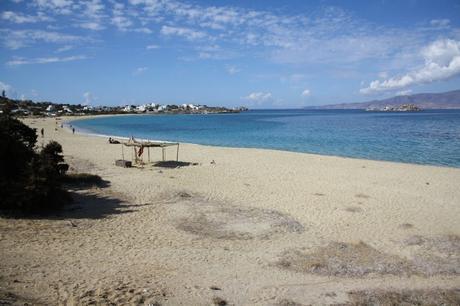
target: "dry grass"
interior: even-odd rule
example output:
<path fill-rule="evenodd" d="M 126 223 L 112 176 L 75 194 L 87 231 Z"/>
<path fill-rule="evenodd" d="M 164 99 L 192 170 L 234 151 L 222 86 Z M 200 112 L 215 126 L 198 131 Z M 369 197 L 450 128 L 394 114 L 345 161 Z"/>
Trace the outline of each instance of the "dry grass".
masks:
<path fill-rule="evenodd" d="M 364 243 L 346 243 L 332 242 L 309 253 L 293 249 L 282 254 L 281 259 L 277 262 L 277 266 L 294 271 L 321 275 L 347 277 L 361 277 L 369 274 L 392 275 L 418 275 L 429 276 L 441 274 L 448 275 L 460 275 L 460 236 L 451 235 L 427 238 L 420 236 L 412 236 L 402 242 L 405 246 L 413 248 L 413 255 L 411 259 L 406 259 L 379 251 Z"/>
<path fill-rule="evenodd" d="M 431 237 L 424 237 L 415 235 L 410 237 L 403 242 L 404 245 L 411 246 L 413 249 L 413 261 L 420 273 L 427 275 L 442 274 L 460 274 L 460 237 L 456 235 L 447 235 Z"/>
<path fill-rule="evenodd" d="M 441 289 L 433 289 L 429 290 L 411 290 L 389 291 L 380 290 L 372 291 L 368 290 L 366 291 L 353 291 L 348 293 L 350 301 L 348 305 L 360 306 L 363 305 L 386 305 L 418 305 L 422 306 L 449 305 L 460 305 L 460 289 L 449 289 L 445 290 Z"/>
<path fill-rule="evenodd" d="M 276 305 L 277 306 L 303 306 L 303 304 L 298 303 L 290 299 L 283 299 L 279 301 Z"/>
<path fill-rule="evenodd" d="M 299 272 L 303 272 L 321 275 L 348 277 L 361 277 L 370 274 L 391 274 L 395 275 L 410 274 L 414 272 L 414 267 L 410 262 L 397 256 L 383 253 L 362 242 L 356 244 L 350 243 L 346 243 L 332 242 L 326 246 L 321 247 L 310 253 L 304 253 L 297 250 L 292 250 L 283 254 L 277 265 L 283 268 L 293 270 Z"/>
<path fill-rule="evenodd" d="M 224 239 L 233 240 L 244 240 L 253 239 L 257 237 L 265 239 L 276 233 L 298 232 L 303 232 L 304 228 L 301 224 L 285 215 L 273 210 L 267 210 L 246 208 L 231 206 L 224 206 L 217 204 L 215 205 L 197 205 L 190 217 L 182 218 L 178 220 L 176 227 L 181 230 L 206 238 Z"/>
<path fill-rule="evenodd" d="M 205 238 L 233 240 L 247 240 L 257 238 L 266 239 L 275 234 L 294 233 L 302 233 L 304 230 L 304 226 L 289 216 L 274 210 L 245 207 L 219 201 L 212 200 L 199 195 L 182 191 L 176 194 L 171 198 L 164 201 L 171 204 L 168 210 L 177 229 Z"/>
<path fill-rule="evenodd" d="M 121 284 L 113 288 L 98 288 L 94 290 L 89 290 L 78 296 L 71 297 L 67 302 L 67 304 L 74 304 L 73 303 L 80 305 L 157 305 L 161 305 L 159 302 L 166 293 L 150 289 L 148 290 Z"/>
<path fill-rule="evenodd" d="M 37 306 L 41 305 L 45 305 L 45 304 L 38 301 L 27 298 L 26 297 L 17 295 L 11 292 L 6 291 L 2 289 L 1 291 L 0 289 L 0 305 L 37 305 Z"/>

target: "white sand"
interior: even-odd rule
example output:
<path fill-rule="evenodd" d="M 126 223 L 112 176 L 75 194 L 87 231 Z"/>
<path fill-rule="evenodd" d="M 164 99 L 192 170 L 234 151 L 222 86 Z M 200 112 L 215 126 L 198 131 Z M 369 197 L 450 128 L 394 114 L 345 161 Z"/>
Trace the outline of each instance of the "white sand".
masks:
<path fill-rule="evenodd" d="M 86 304 L 92 301 L 103 304 L 109 301 L 117 303 L 156 302 L 166 305 L 209 305 L 216 296 L 236 305 L 272 305 L 288 301 L 304 304 L 346 303 L 348 291 L 373 288 L 400 289 L 458 288 L 460 283 L 457 241 L 448 241 L 449 252 L 444 252 L 424 241 L 410 246 L 403 241 L 417 234 L 429 242 L 460 234 L 460 169 L 323 156 L 270 150 L 225 148 L 186 144 L 180 144 L 180 160 L 199 164 L 175 169 L 152 167 L 123 169 L 114 165 L 114 161 L 121 158 L 121 145 L 109 145 L 106 138 L 74 134 L 64 129 L 54 130 L 54 119 L 27 119 L 26 123 L 38 129 L 45 127 L 45 143 L 53 138 L 62 144 L 66 158 L 77 171 L 97 174 L 111 183 L 109 187 L 77 191 L 77 201 L 59 218 L 44 220 L 0 220 L 2 258 L 0 280 L 1 290 L 15 294 L 15 298 L 45 304 Z M 419 258 L 435 258 L 422 262 L 434 272 L 429 274 L 397 275 L 371 273 L 356 277 L 332 276 L 284 268 L 277 264 L 286 252 L 296 251 L 309 253 L 332 242 L 358 243 L 363 242 L 381 252 L 419 263 Z M 161 150 L 151 150 L 152 159 L 160 160 Z M 175 159 L 175 149 L 167 148 L 167 158 Z M 447 272 L 439 267 L 440 263 L 451 268 Z M 222 290 L 211 290 L 212 285 Z"/>

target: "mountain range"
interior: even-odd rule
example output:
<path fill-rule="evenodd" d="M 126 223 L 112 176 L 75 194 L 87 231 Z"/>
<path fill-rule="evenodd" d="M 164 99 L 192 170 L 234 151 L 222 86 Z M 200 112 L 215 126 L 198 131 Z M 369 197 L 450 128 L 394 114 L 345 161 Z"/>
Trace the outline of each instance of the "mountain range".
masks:
<path fill-rule="evenodd" d="M 451 91 L 442 93 L 422 93 L 410 95 L 402 95 L 380 100 L 374 100 L 366 102 L 352 103 L 345 103 L 315 106 L 305 107 L 308 109 L 355 109 L 378 108 L 382 108 L 386 106 L 398 106 L 404 104 L 413 104 L 422 109 L 460 109 L 460 90 Z"/>

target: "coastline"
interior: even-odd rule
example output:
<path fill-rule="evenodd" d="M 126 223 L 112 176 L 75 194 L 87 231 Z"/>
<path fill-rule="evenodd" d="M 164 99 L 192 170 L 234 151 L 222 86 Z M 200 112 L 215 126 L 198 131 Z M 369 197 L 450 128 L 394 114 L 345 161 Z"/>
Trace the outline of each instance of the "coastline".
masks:
<path fill-rule="evenodd" d="M 66 161 L 70 163 L 72 171 L 97 174 L 109 182 L 108 187 L 73 191 L 77 202 L 59 218 L 40 220 L 0 220 L 4 261 L 1 265 L 3 286 L 16 295 L 38 302 L 53 301 L 57 304 L 79 304 L 92 301 L 104 303 L 104 295 L 119 303 L 134 303 L 136 298 L 168 305 L 192 304 L 199 305 L 210 304 L 216 296 L 236 305 L 275 305 L 287 301 L 309 304 L 345 303 L 350 301 L 349 290 L 429 290 L 458 288 L 459 281 L 457 240 L 459 235 L 460 169 L 454 168 L 338 157 L 276 150 L 220 147 L 181 143 L 179 160 L 191 164 L 177 168 L 146 166 L 142 168 L 122 168 L 114 166 L 114 160 L 121 157 L 120 145 L 111 145 L 102 137 L 71 133 L 66 129 L 55 130 L 54 118 L 24 120 L 34 128 L 45 128 L 45 138 L 38 141 L 45 143 L 52 139 L 62 144 Z M 320 255 L 314 255 L 319 265 L 317 269 L 304 271 L 297 267 L 309 267 L 298 254 L 327 254 L 340 259 L 346 250 L 356 251 L 357 256 L 343 261 L 352 261 L 363 256 L 356 269 L 345 272 L 325 269 Z M 151 152 L 152 159 L 161 160 L 159 150 Z M 431 270 L 430 275 L 417 265 L 420 261 Z M 342 249 L 331 255 L 332 247 L 338 244 Z M 438 243 L 443 243 L 444 251 L 433 250 Z M 405 262 L 420 270 L 406 270 Z M 444 253 L 447 245 L 454 250 L 454 254 Z M 384 271 L 392 267 L 401 267 L 397 270 Z"/>
<path fill-rule="evenodd" d="M 290 150 L 285 149 L 250 147 L 227 146 L 223 145 L 218 145 L 202 144 L 190 142 L 184 142 L 180 141 L 181 144 L 194 145 L 206 147 L 224 148 L 231 149 L 246 149 L 255 150 L 272 151 L 292 153 L 303 154 L 315 156 L 319 156 L 343 159 L 347 159 L 379 162 L 388 163 L 404 164 L 416 166 L 433 167 L 460 169 L 460 167 L 456 167 L 451 165 L 441 164 L 412 163 L 401 161 L 378 159 L 374 159 L 349 156 L 344 156 L 329 154 L 323 154 Z M 64 127 L 68 127 L 71 122 L 89 119 L 94 119 L 100 117 L 129 116 L 140 116 L 153 115 L 151 114 L 111 114 L 109 115 L 90 115 L 78 117 L 75 119 L 64 120 Z M 107 134 L 103 134 L 91 131 L 86 131 L 83 129 L 76 127 L 75 133 L 91 137 L 114 138 L 126 140 L 130 137 Z M 138 140 L 143 141 L 154 141 L 177 142 L 179 141 L 165 140 L 160 140 L 148 138 L 134 137 Z"/>

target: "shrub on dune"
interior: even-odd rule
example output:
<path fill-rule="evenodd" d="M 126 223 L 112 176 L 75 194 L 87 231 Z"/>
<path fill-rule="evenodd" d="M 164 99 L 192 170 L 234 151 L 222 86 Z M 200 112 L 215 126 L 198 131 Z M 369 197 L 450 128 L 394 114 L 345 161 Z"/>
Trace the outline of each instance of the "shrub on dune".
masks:
<path fill-rule="evenodd" d="M 65 204 L 70 199 L 62 188 L 62 179 L 68 167 L 64 162 L 61 145 L 53 140 L 38 152 L 34 151 L 37 139 L 36 131 L 10 115 L 7 111 L 0 115 L 0 192 L 1 196 L 0 209 L 5 213 L 11 212 L 28 213 L 41 213 L 55 209 Z"/>

